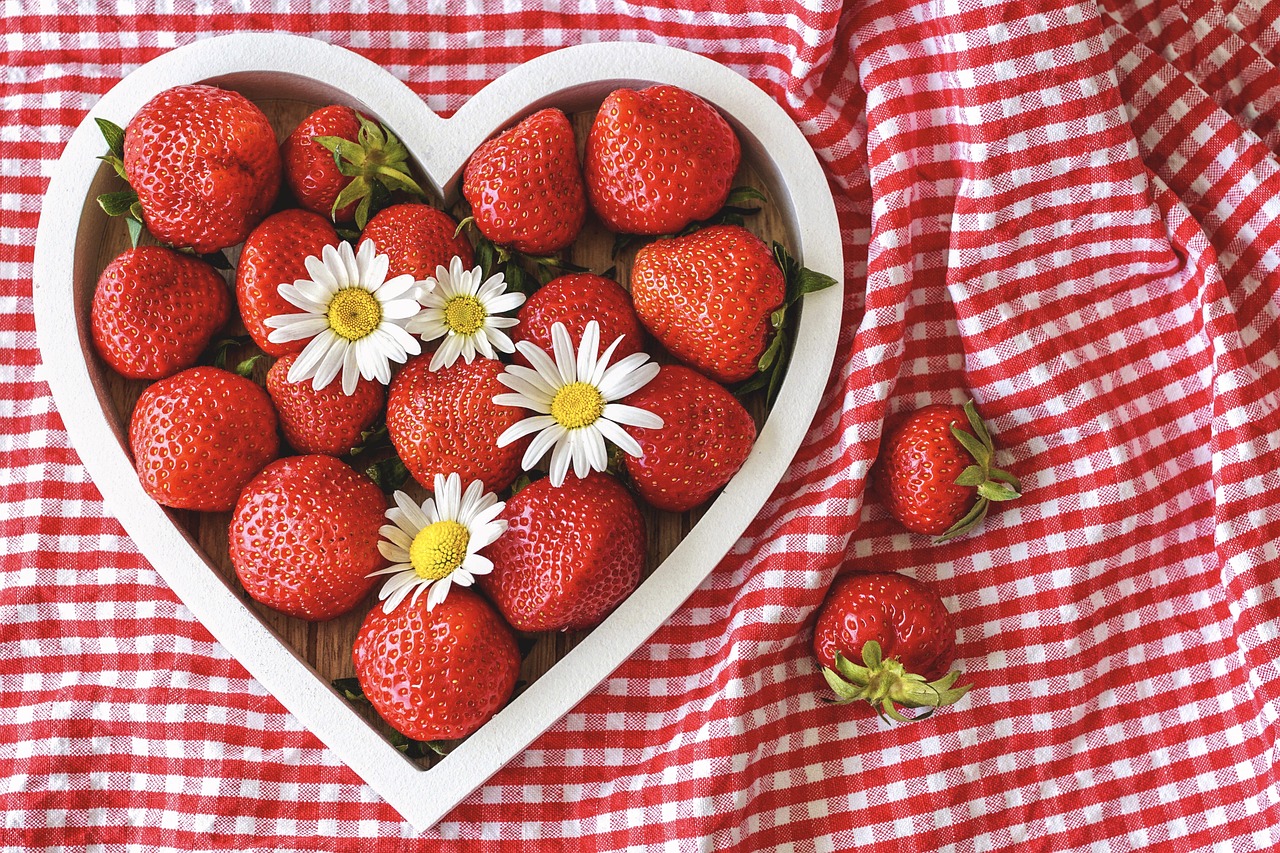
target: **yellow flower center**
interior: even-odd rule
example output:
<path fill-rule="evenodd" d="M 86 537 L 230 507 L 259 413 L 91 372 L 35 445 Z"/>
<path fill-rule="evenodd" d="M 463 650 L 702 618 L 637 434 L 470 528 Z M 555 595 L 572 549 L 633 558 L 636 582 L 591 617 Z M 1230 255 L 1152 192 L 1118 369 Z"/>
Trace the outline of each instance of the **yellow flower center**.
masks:
<path fill-rule="evenodd" d="M 379 327 L 382 317 L 381 305 L 373 294 L 363 288 L 355 287 L 347 287 L 335 293 L 330 302 L 327 317 L 331 329 L 337 334 L 350 341 L 362 339 L 370 334 Z"/>
<path fill-rule="evenodd" d="M 568 429 L 574 429 L 591 425 L 601 418 L 606 401 L 594 385 L 583 382 L 575 382 L 563 386 L 556 394 L 551 403 L 551 414 L 560 425 Z"/>
<path fill-rule="evenodd" d="M 446 303 L 444 320 L 447 326 L 454 332 L 461 335 L 469 336 L 481 329 L 488 313 L 478 298 L 470 295 L 460 295 L 452 298 Z"/>
<path fill-rule="evenodd" d="M 432 523 L 420 530 L 412 542 L 410 550 L 410 561 L 417 575 L 422 579 L 439 580 L 449 575 L 461 565 L 466 557 L 470 534 L 465 526 L 455 521 L 448 520 Z"/>

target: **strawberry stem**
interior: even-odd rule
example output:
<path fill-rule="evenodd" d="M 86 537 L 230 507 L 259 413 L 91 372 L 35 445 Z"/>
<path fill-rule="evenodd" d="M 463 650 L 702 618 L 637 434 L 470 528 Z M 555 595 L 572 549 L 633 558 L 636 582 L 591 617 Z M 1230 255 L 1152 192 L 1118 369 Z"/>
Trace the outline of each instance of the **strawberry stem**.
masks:
<path fill-rule="evenodd" d="M 969 532 L 978 526 L 985 517 L 992 501 L 1001 502 L 1021 498 L 1021 486 L 1017 478 L 1011 473 L 992 467 L 995 452 L 992 435 L 978 413 L 974 401 L 970 400 L 963 406 L 971 432 L 965 431 L 953 422 L 950 427 L 951 433 L 973 459 L 975 464 L 967 466 L 954 481 L 958 485 L 977 488 L 978 499 L 968 513 L 935 539 L 935 543 L 942 543 Z"/>
<path fill-rule="evenodd" d="M 911 722 L 927 718 L 938 708 L 953 704 L 967 693 L 973 684 L 954 687 L 961 673 L 953 671 L 937 681 L 927 682 L 923 676 L 907 671 L 897 658 L 884 659 L 878 642 L 872 640 L 865 643 L 862 650 L 863 667 L 851 662 L 838 650 L 835 655 L 836 669 L 823 668 L 824 678 L 835 694 L 838 705 L 857 701 L 865 701 L 872 705 L 884 721 Z M 906 716 L 898 707 L 909 709 L 926 709 L 922 713 Z"/>
<path fill-rule="evenodd" d="M 399 191 L 424 200 L 427 194 L 410 174 L 409 151 L 389 129 L 357 113 L 359 128 L 356 141 L 334 136 L 314 136 L 313 141 L 332 153 L 339 172 L 352 179 L 336 198 L 331 209 L 331 217 L 336 221 L 338 212 L 356 202 L 355 221 L 358 229 L 363 230 L 370 217 L 390 201 L 391 193 Z"/>

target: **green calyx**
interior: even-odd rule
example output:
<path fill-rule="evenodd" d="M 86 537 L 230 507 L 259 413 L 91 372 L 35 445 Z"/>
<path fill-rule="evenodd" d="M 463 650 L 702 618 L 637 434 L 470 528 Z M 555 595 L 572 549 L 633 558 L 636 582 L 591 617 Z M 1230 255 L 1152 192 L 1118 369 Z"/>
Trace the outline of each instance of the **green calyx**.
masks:
<path fill-rule="evenodd" d="M 934 541 L 941 543 L 964 534 L 975 528 L 985 518 L 991 501 L 1002 502 L 1021 497 L 1021 486 L 1018 479 L 1011 473 L 992 467 L 994 448 L 992 436 L 978 414 L 974 402 L 970 400 L 963 407 L 972 432 L 965 431 L 952 422 L 950 429 L 951 433 L 973 459 L 975 463 L 965 468 L 954 482 L 958 485 L 976 487 L 979 497 L 969 512 Z"/>
<path fill-rule="evenodd" d="M 928 718 L 937 708 L 953 704 L 967 693 L 973 684 L 953 687 L 961 674 L 955 670 L 935 682 L 927 682 L 924 677 L 907 671 L 896 657 L 884 661 L 879 643 L 873 640 L 865 643 L 862 650 L 863 666 L 854 664 L 837 651 L 835 655 L 836 669 L 823 668 L 823 674 L 828 684 L 835 693 L 837 704 L 846 704 L 858 700 L 869 702 L 885 721 L 911 722 Z M 907 716 L 900 709 L 926 709 L 923 713 Z"/>
<path fill-rule="evenodd" d="M 132 246 L 136 248 L 144 228 L 144 220 L 142 208 L 137 194 L 129 184 L 123 161 L 125 130 L 107 119 L 94 118 L 108 146 L 108 153 L 98 158 L 111 166 L 119 178 L 125 182 L 126 189 L 102 194 L 96 198 L 103 211 L 112 217 L 124 216 Z"/>
<path fill-rule="evenodd" d="M 404 191 L 418 198 L 425 198 L 425 192 L 409 173 L 409 152 L 402 142 L 385 127 L 357 113 L 360 127 L 355 141 L 333 136 L 315 136 L 312 140 L 332 153 L 339 172 L 353 178 L 336 198 L 331 210 L 331 216 L 336 220 L 338 212 L 356 202 L 355 223 L 362 231 L 372 214 L 375 200 L 384 199 L 392 191 Z"/>

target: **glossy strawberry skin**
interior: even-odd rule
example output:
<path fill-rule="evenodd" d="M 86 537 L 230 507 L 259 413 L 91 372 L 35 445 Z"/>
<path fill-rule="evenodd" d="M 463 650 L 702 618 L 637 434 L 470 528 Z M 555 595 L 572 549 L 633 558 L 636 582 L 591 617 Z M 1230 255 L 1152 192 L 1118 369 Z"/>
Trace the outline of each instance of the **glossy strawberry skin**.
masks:
<path fill-rule="evenodd" d="M 638 250 L 631 274 L 631 293 L 638 317 L 652 335 L 676 357 L 721 383 L 734 383 L 753 376 L 771 334 L 770 315 L 783 304 L 786 293 L 785 278 L 767 246 L 760 239 L 737 225 L 710 226 L 683 237 L 657 241 Z"/>
<path fill-rule="evenodd" d="M 496 379 L 503 369 L 501 362 L 478 357 L 470 365 L 460 358 L 452 366 L 433 372 L 429 370 L 431 352 L 411 358 L 392 380 L 388 395 L 386 422 L 389 435 L 398 454 L 415 480 L 426 488 L 433 488 L 435 474 L 458 473 L 463 483 L 479 479 L 488 491 L 498 492 L 510 485 L 520 471 L 520 461 L 529 439 L 523 439 L 503 449 L 496 446 L 499 435 L 527 414 L 523 409 L 495 405 L 492 398 L 509 390 Z"/>
<path fill-rule="evenodd" d="M 328 219 L 336 199 L 352 178 L 341 173 L 332 153 L 313 140 L 318 136 L 337 137 L 355 142 L 360 127 L 356 112 L 349 107 L 332 105 L 317 110 L 306 117 L 281 145 L 281 151 L 285 180 L 301 206 Z M 353 221 L 356 205 L 354 201 L 336 213 L 335 221 L 345 223 Z"/>
<path fill-rule="evenodd" d="M 146 492 L 160 504 L 174 508 L 207 511 L 231 511 L 244 485 L 278 455 L 277 418 L 265 390 L 250 380 L 214 367 L 193 367 L 151 384 L 138 399 L 131 418 L 130 443 L 138 475 Z"/>
<path fill-rule="evenodd" d="M 206 254 L 240 244 L 265 215 L 276 198 L 281 182 L 281 162 L 274 132 L 262 111 L 241 94 L 206 85 L 186 85 L 161 92 L 139 110 L 125 130 L 124 163 L 129 182 L 139 196 L 147 228 L 160 242 Z"/>
<path fill-rule="evenodd" d="M 299 352 L 307 345 L 308 339 L 281 344 L 271 343 L 267 338 L 273 330 L 264 324 L 267 319 L 276 315 L 300 313 L 301 309 L 287 302 L 278 292 L 278 285 L 311 278 L 304 263 L 308 256 L 320 256 L 325 245 L 338 245 L 339 238 L 332 224 L 324 217 L 309 211 L 291 209 L 274 214 L 266 219 L 250 234 L 242 250 L 237 268 L 236 297 L 241 317 L 248 333 L 256 345 L 269 355 L 276 356 Z"/>
<path fill-rule="evenodd" d="M 835 669 L 835 651 L 856 664 L 861 664 L 864 643 L 874 640 L 880 644 L 884 659 L 898 657 L 907 671 L 921 675 L 928 681 L 934 681 L 947 673 L 954 659 L 955 629 L 952 617 L 935 591 L 918 580 L 905 575 L 888 572 L 864 573 L 845 574 L 836 580 L 818 614 L 813 643 L 815 653 L 822 666 Z"/>
<path fill-rule="evenodd" d="M 428 612 L 425 594 L 413 606 L 407 599 L 388 615 L 375 606 L 363 622 L 354 645 L 353 659 L 362 690 L 384 720 L 409 738 L 426 741 L 458 739 L 471 734 L 491 718 L 511 698 L 521 663 L 513 633 L 488 603 L 473 591 L 454 585 L 444 601 Z"/>
<path fill-rule="evenodd" d="M 254 600 L 287 615 L 310 621 L 329 620 L 350 611 L 370 592 L 378 579 L 365 576 L 387 565 L 378 550 L 379 528 L 384 522 L 385 496 L 370 480 L 330 455 L 309 455 L 284 458 L 269 465 L 246 485 L 238 500 L 229 529 L 229 553 L 239 581 Z"/>
<path fill-rule="evenodd" d="M 464 268 L 470 269 L 474 262 L 473 250 L 463 235 L 454 236 L 459 223 L 446 213 L 424 204 L 408 203 L 385 208 L 373 217 L 365 228 L 358 246 L 372 240 L 379 254 L 388 254 L 390 260 L 388 278 L 410 273 L 418 281 L 435 275 L 437 266 L 448 267 L 453 256 L 461 256 Z"/>
<path fill-rule="evenodd" d="M 284 356 L 274 363 L 266 376 L 266 387 L 277 412 L 285 438 L 294 449 L 307 454 L 344 455 L 360 442 L 363 433 L 376 419 L 385 402 L 385 390 L 379 382 L 360 378 L 355 393 L 349 396 L 344 393 L 340 382 L 332 382 L 320 391 L 315 390 L 311 381 L 289 382 L 287 378 L 288 371 L 297 357 L 297 353 Z"/>
<path fill-rule="evenodd" d="M 972 509 L 978 497 L 976 487 L 957 485 L 954 481 L 974 460 L 949 431 L 953 423 L 963 429 L 968 429 L 968 419 L 962 407 L 950 405 L 931 405 L 909 414 L 892 432 L 882 448 L 876 471 L 877 490 L 882 496 L 891 515 L 911 532 L 940 536 Z"/>
<path fill-rule="evenodd" d="M 571 475 L 560 488 L 552 487 L 549 477 L 537 480 L 509 499 L 500 518 L 509 522 L 507 532 L 483 552 L 494 562 L 494 572 L 479 577 L 478 581 L 511 625 L 521 631 L 563 631 L 589 628 L 599 623 L 637 587 L 645 566 L 645 523 L 631 494 L 611 476 L 595 471 L 583 480 Z"/>
<path fill-rule="evenodd" d="M 652 506 L 666 511 L 683 512 L 701 505 L 729 481 L 747 459 L 756 438 L 756 427 L 750 415 L 738 400 L 724 388 L 692 370 L 680 365 L 666 365 L 650 383 L 626 397 L 626 404 L 654 413 L 664 420 L 661 429 L 627 428 L 641 446 L 643 456 L 626 456 L 626 468 L 639 495 Z"/>
<path fill-rule="evenodd" d="M 518 312 L 519 324 L 511 330 L 514 342 L 529 341 L 548 353 L 552 352 L 551 330 L 556 322 L 563 323 L 575 343 L 579 342 L 587 324 L 595 319 L 600 325 L 601 351 L 619 337 L 623 338 L 610 360 L 613 364 L 625 356 L 643 351 L 643 332 L 627 291 L 611 279 L 588 273 L 558 276 L 533 293 Z M 523 355 L 517 354 L 514 359 L 520 364 L 529 365 Z"/>
<path fill-rule="evenodd" d="M 585 191 L 572 128 L 564 113 L 557 109 L 543 109 L 481 145 L 471 157 L 464 172 L 463 195 L 471 206 L 476 225 L 483 235 L 496 243 L 528 254 L 543 255 L 559 251 L 572 243 L 582 228 L 586 211 Z"/>
<path fill-rule="evenodd" d="M 231 298 L 225 282 L 211 266 L 193 257 L 159 246 L 146 246 L 124 251 L 101 273 L 91 307 L 91 334 L 97 351 L 116 372 L 131 379 L 159 379 L 194 365 L 217 331 L 231 318 Z"/>
<path fill-rule="evenodd" d="M 671 86 L 654 86 L 638 91 L 623 88 L 612 93 L 602 104 L 588 135 L 584 160 L 584 176 L 590 203 L 606 226 L 615 232 L 654 235 L 679 233 L 689 222 L 711 218 L 725 203 L 741 158 L 740 143 L 731 127 L 713 106 L 691 92 Z"/>

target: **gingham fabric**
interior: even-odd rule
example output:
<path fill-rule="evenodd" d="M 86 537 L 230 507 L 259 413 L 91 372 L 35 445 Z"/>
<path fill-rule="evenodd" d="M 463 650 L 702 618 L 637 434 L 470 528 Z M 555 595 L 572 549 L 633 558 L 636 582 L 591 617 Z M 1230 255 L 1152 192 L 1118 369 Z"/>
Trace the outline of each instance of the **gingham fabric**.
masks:
<path fill-rule="evenodd" d="M 1280 845 L 1280 788 L 1273 765 L 1278 711 L 1280 358 L 1280 166 L 1280 3 L 1251 0 L 861 3 L 702 11 L 660 3 L 535 4 L 512 0 L 492 9 L 375 7 L 351 14 L 281 2 L 166 4 L 88 2 L 75 7 L 8 0 L 0 72 L 0 801 L 5 850 L 429 850 L 501 840 L 515 849 L 892 850 L 1255 851 Z M 420 837 L 261 688 L 189 615 L 105 509 L 68 441 L 41 372 L 31 308 L 31 259 L 42 193 L 62 146 L 90 106 L 129 70 L 170 48 L 217 32 L 276 29 L 312 35 L 360 51 L 406 81 L 434 110 L 449 113 L 500 72 L 563 44 L 617 40 L 659 41 L 711 56 L 753 80 L 788 109 L 825 164 L 841 216 L 847 263 L 844 332 L 826 397 L 806 443 L 759 519 L 680 612 L 599 688 L 435 828 Z M 840 570 L 897 569 L 934 584 L 957 619 L 959 667 L 976 686 L 961 703 L 920 724 L 887 727 L 867 708 L 830 706 L 809 647 L 814 611 Z M 1021 476 L 1027 496 L 992 513 L 978 534 L 940 546 L 897 529 L 864 484 L 887 415 L 972 395 L 999 436 L 1001 464 Z"/>

